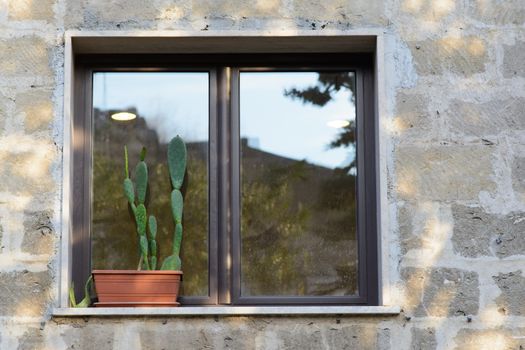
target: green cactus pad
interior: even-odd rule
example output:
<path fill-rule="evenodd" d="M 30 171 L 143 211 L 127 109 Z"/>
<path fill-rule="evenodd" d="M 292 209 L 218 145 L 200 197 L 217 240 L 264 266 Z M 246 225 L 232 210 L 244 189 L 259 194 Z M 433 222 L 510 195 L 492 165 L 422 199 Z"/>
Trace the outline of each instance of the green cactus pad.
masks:
<path fill-rule="evenodd" d="M 169 255 L 164 261 L 161 267 L 161 270 L 181 270 L 181 260 L 179 256 L 177 255 Z"/>
<path fill-rule="evenodd" d="M 140 248 L 143 259 L 144 260 L 142 260 L 145 267 L 145 269 L 149 270 L 150 269 L 148 261 L 148 242 L 146 237 L 145 236 L 141 236 L 140 239 Z"/>
<path fill-rule="evenodd" d="M 146 234 L 147 215 L 145 206 L 143 204 L 139 204 L 136 208 L 135 215 L 135 217 L 137 225 L 137 229 L 138 233 L 142 236 L 145 236 Z"/>
<path fill-rule="evenodd" d="M 149 218 L 148 223 L 150 235 L 150 239 L 154 240 L 156 238 L 157 230 L 157 223 L 156 218 L 152 215 L 150 215 Z"/>
<path fill-rule="evenodd" d="M 129 203 L 134 203 L 135 199 L 133 182 L 128 178 L 127 177 L 124 181 L 123 186 L 124 184 L 124 189 L 125 195 Z"/>
<path fill-rule="evenodd" d="M 174 189 L 171 194 L 171 204 L 172 214 L 176 224 L 182 222 L 183 206 L 183 199 L 182 194 L 179 190 L 175 189 Z"/>
<path fill-rule="evenodd" d="M 142 161 L 137 164 L 135 171 L 135 176 L 137 195 L 138 203 L 144 204 L 146 196 L 147 187 L 148 179 L 148 171 L 147 166 L 145 162 Z"/>
<path fill-rule="evenodd" d="M 144 161 L 146 156 L 146 147 L 142 147 L 142 149 L 140 155 L 140 161 Z"/>
<path fill-rule="evenodd" d="M 181 223 L 177 223 L 175 229 L 173 245 L 173 254 L 175 255 L 179 255 L 180 253 L 181 243 L 182 241 L 183 227 Z"/>
<path fill-rule="evenodd" d="M 157 262 L 157 257 L 155 256 L 151 256 L 150 261 L 151 259 L 151 265 L 150 263 L 151 270 L 156 270 Z"/>
<path fill-rule="evenodd" d="M 149 247 L 151 256 L 157 256 L 157 244 L 155 240 L 150 240 L 149 243 Z"/>
<path fill-rule="evenodd" d="M 170 142 L 168 146 L 168 163 L 170 176 L 173 188 L 180 190 L 183 182 L 186 169 L 186 165 L 187 155 L 186 147 L 182 139 L 178 136 L 175 136 Z"/>

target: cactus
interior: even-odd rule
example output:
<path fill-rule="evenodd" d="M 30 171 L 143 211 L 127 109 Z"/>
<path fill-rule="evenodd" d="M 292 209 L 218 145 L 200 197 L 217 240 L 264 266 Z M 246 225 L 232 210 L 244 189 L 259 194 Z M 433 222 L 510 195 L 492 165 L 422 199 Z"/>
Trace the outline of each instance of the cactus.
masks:
<path fill-rule="evenodd" d="M 157 262 L 157 246 L 155 238 L 156 236 L 156 220 L 154 216 L 150 216 L 148 221 L 147 210 L 145 205 L 148 183 L 148 170 L 145 162 L 146 148 L 143 146 L 140 156 L 140 160 L 135 169 L 135 176 L 136 186 L 131 179 L 129 172 L 129 165 L 127 147 L 124 147 L 125 167 L 125 178 L 123 183 L 125 196 L 132 210 L 136 225 L 139 242 L 140 259 L 138 269 L 144 268 L 145 270 L 155 269 Z M 148 241 L 147 230 L 148 226 L 150 235 Z"/>
<path fill-rule="evenodd" d="M 148 226 L 150 234 L 149 246 L 150 250 L 150 255 L 151 269 L 154 270 L 156 269 L 157 261 L 157 245 L 156 241 L 157 227 L 157 223 L 156 218 L 152 215 L 150 215 L 149 218 L 148 222 Z"/>
<path fill-rule="evenodd" d="M 156 240 L 157 228 L 157 222 L 155 216 L 151 215 L 148 217 L 147 210 L 145 204 L 148 185 L 148 168 L 145 162 L 146 152 L 146 148 L 143 147 L 140 156 L 140 160 L 135 169 L 134 177 L 135 183 L 130 179 L 127 146 L 124 147 L 125 165 L 124 194 L 132 210 L 136 225 L 139 242 L 140 259 L 138 269 L 155 270 L 157 266 L 158 249 Z M 165 259 L 161 267 L 162 270 L 181 270 L 181 264 L 180 253 L 183 231 L 182 221 L 183 209 L 183 196 L 181 190 L 186 170 L 187 153 L 185 144 L 178 135 L 170 141 L 168 148 L 168 165 L 170 177 L 170 181 L 173 188 L 171 195 L 171 209 L 175 225 L 172 254 Z"/>
<path fill-rule="evenodd" d="M 183 183 L 186 170 L 186 162 L 187 154 L 186 147 L 182 139 L 178 136 L 177 136 L 171 140 L 168 146 L 168 164 L 171 182 L 173 189 L 171 195 L 171 208 L 175 226 L 173 242 L 172 255 L 168 256 L 164 261 L 161 268 L 163 270 L 180 270 L 181 268 L 180 250 L 183 232 L 182 222 L 183 206 L 183 199 L 181 191 L 180 192 Z"/>

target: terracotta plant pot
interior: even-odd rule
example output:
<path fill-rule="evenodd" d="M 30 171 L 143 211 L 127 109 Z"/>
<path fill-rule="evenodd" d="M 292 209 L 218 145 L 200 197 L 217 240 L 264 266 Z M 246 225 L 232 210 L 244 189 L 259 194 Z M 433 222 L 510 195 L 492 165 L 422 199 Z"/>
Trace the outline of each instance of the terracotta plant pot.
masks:
<path fill-rule="evenodd" d="M 92 273 L 94 277 L 95 287 L 99 302 L 95 303 L 95 307 L 172 307 L 180 305 L 177 300 L 182 273 L 182 271 L 145 271 L 123 270 L 94 270 Z"/>

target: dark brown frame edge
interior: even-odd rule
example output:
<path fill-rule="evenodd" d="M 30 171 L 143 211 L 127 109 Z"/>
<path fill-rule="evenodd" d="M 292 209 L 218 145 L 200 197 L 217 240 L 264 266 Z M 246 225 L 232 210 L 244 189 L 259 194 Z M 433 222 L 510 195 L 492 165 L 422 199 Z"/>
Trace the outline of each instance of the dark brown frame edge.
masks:
<path fill-rule="evenodd" d="M 72 271 L 77 293 L 81 292 L 82 285 L 90 272 L 90 261 L 89 212 L 89 204 L 89 175 L 91 151 L 90 137 L 85 137 L 86 120 L 91 111 L 91 72 L 96 70 L 121 71 L 170 71 L 216 69 L 216 85 L 210 84 L 209 199 L 210 212 L 209 217 L 209 297 L 182 297 L 181 301 L 188 305 L 230 304 L 239 305 L 324 305 L 328 304 L 347 305 L 379 305 L 379 236 L 378 227 L 379 213 L 378 188 L 377 117 L 375 109 L 375 79 L 374 75 L 375 57 L 373 53 L 293 53 L 281 54 L 134 54 L 118 55 L 114 54 L 78 55 L 74 57 L 75 90 L 74 94 L 73 171 L 73 201 Z M 310 69 L 334 67 L 356 71 L 357 89 L 362 91 L 357 100 L 357 116 L 362 115 L 363 120 L 358 125 L 357 157 L 361 162 L 361 170 L 358 174 L 358 190 L 359 206 L 366 206 L 366 210 L 358 209 L 359 275 L 360 296 L 326 297 L 240 297 L 240 281 L 235 278 L 238 264 L 233 264 L 233 275 L 227 266 L 226 257 L 234 257 L 239 248 L 234 241 L 238 234 L 239 214 L 239 178 L 235 179 L 234 165 L 239 163 L 239 137 L 232 137 L 238 129 L 238 124 L 232 116 L 238 114 L 232 101 L 229 89 L 228 82 L 231 77 L 231 66 L 248 68 L 267 67 L 282 69 Z M 83 136 L 76 138 L 76 127 L 81 127 Z M 212 95 L 217 97 L 216 108 L 211 102 Z M 218 253 L 224 258 L 218 260 Z M 214 153 L 212 145 L 216 146 Z"/>

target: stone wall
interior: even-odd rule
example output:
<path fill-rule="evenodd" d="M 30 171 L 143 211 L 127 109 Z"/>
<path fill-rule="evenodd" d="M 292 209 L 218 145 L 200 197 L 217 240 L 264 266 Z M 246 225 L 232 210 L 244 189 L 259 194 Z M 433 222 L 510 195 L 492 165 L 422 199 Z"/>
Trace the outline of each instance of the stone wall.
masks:
<path fill-rule="evenodd" d="M 525 2 L 521 0 L 354 0 L 255 0 L 149 0 L 0 0 L 0 213 L 0 349 L 149 349 L 190 348 L 279 349 L 520 349 L 525 348 Z M 247 30 L 298 31 L 344 30 L 379 27 L 385 34 L 385 115 L 381 115 L 387 153 L 388 211 L 382 214 L 388 218 L 387 246 L 383 247 L 389 268 L 386 272 L 389 304 L 402 306 L 403 314 L 393 317 L 319 317 L 71 318 L 50 318 L 50 311 L 56 301 L 61 197 L 64 37 L 64 30 Z"/>

